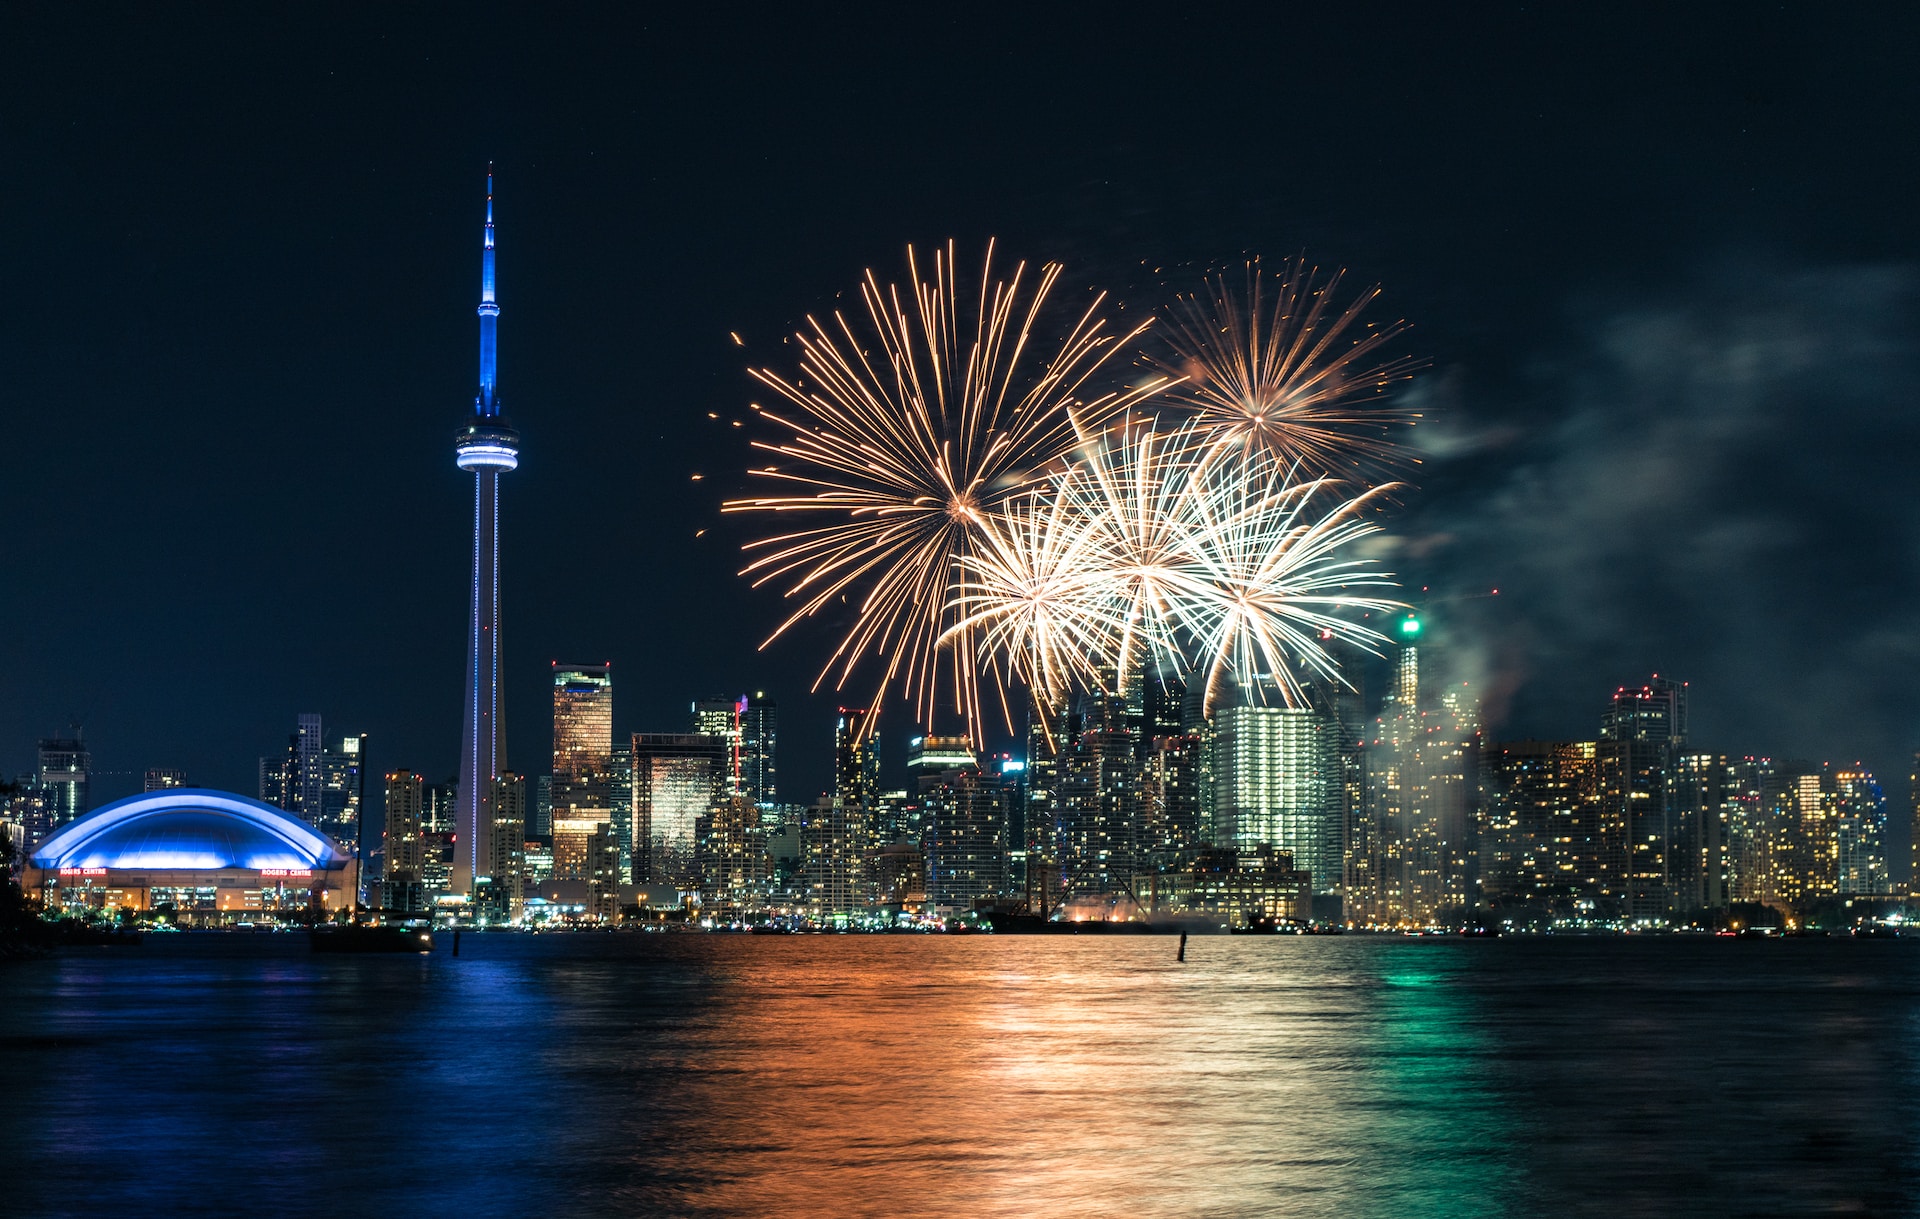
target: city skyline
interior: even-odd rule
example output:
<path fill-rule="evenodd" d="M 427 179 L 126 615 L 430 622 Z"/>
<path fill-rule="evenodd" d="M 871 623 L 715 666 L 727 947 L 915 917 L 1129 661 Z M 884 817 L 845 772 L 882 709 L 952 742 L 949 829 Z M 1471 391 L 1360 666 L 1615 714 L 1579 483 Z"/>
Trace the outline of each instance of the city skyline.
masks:
<path fill-rule="evenodd" d="M 1011 255 L 1063 258 L 1074 286 L 1107 286 L 1132 310 L 1150 309 L 1242 251 L 1307 255 L 1384 285 L 1393 316 L 1411 319 L 1435 438 L 1393 562 L 1410 589 L 1431 585 L 1435 618 L 1473 635 L 1499 733 L 1569 740 L 1584 732 L 1586 692 L 1659 671 L 1683 672 L 1720 694 L 1695 734 L 1717 747 L 1805 754 L 1897 775 L 1919 729 L 1911 710 L 1912 643 L 1887 614 L 1914 581 L 1902 521 L 1867 489 L 1823 497 L 1818 467 L 1856 468 L 1908 437 L 1897 417 L 1865 448 L 1852 427 L 1805 427 L 1837 410 L 1842 419 L 1907 381 L 1912 252 L 1883 178 L 1849 172 L 1823 223 L 1763 208 L 1781 189 L 1739 154 L 1741 133 L 1762 133 L 1806 164 L 1844 155 L 1811 145 L 1824 102 L 1814 77 L 1788 70 L 1788 50 L 1831 37 L 1789 15 L 1758 20 L 1734 60 L 1767 63 L 1779 95 L 1676 100 L 1646 64 L 1647 104 L 1682 104 L 1716 135 L 1707 166 L 1687 168 L 1665 129 L 1649 128 L 1642 167 L 1656 186 L 1592 185 L 1575 164 L 1599 135 L 1567 100 L 1551 103 L 1557 142 L 1536 147 L 1522 113 L 1486 137 L 1509 156 L 1479 180 L 1431 156 L 1386 174 L 1431 173 L 1463 196 L 1418 222 L 1381 208 L 1350 167 L 1318 194 L 1262 178 L 1265 202 L 1212 200 L 1156 175 L 1091 188 L 1135 219 L 1098 235 L 1085 230 L 1068 171 L 1048 177 L 1020 205 L 863 208 L 840 220 L 801 210 L 804 250 L 745 223 L 759 213 L 709 205 L 751 183 L 705 157 L 696 138 L 664 136 L 701 202 L 670 202 L 606 158 L 633 127 L 601 114 L 575 144 L 544 139 L 575 94 L 547 78 L 515 124 L 466 105 L 483 83 L 456 73 L 398 149 L 331 150 L 328 193 L 300 188 L 311 148 L 222 167 L 186 156 L 210 189 L 191 193 L 95 122 L 63 134 L 103 168 L 61 168 L 22 200 L 39 243 L 22 261 L 23 298 L 47 303 L 9 328 L 23 348 L 22 391 L 52 408 L 22 421 L 11 552 L 44 571 L 73 539 L 96 556 L 60 594 L 13 602 L 7 670 L 18 693 L 0 713 L 0 756 L 10 774 L 29 769 L 33 741 L 83 721 L 105 796 L 136 790 L 146 767 L 169 766 L 237 791 L 301 708 L 371 733 L 381 759 L 438 778 L 458 765 L 432 694 L 462 662 L 438 629 L 464 574 L 443 429 L 473 337 L 454 323 L 470 302 L 473 181 L 491 155 L 524 198 L 525 251 L 516 245 L 515 400 L 538 412 L 540 461 L 517 472 L 507 571 L 507 724 L 539 725 L 547 660 L 597 654 L 649 679 L 619 713 L 616 734 L 674 728 L 678 703 L 717 689 L 772 691 L 793 741 L 825 740 L 846 694 L 806 692 L 820 639 L 754 652 L 781 607 L 736 580 L 738 535 L 716 513 L 744 456 L 745 365 L 778 362 L 781 336 L 865 265 L 893 266 L 906 242 L 998 234 Z M 746 302 L 672 252 L 643 285 L 614 268 L 646 265 L 636 213 L 770 275 Z M 322 479 L 259 457 L 322 411 L 340 413 L 355 474 Z M 124 334 L 62 283 L 77 264 L 115 301 L 163 294 L 209 328 L 201 336 L 159 316 Z M 99 96 L 151 95 L 153 130 L 180 131 L 189 116 L 119 42 L 105 45 Z M 258 272 L 322 233 L 332 272 L 293 300 Z M 1670 478 L 1621 481 L 1648 463 L 1623 435 L 1663 436 L 1711 457 Z M 71 88 L 22 69 L 24 123 L 49 132 Z M 207 446 L 224 478 L 164 480 L 175 432 Z M 1798 494 L 1758 496 L 1728 482 L 1729 462 L 1748 456 Z M 830 764 L 796 748 L 781 784 L 800 795 L 828 788 Z M 107 171 L 161 184 L 139 200 L 140 224 L 91 175 Z M 399 85 L 375 73 L 334 99 L 380 112 Z M 111 595 L 125 580 L 174 578 L 181 595 L 163 605 Z M 174 394 L 164 435 L 135 384 L 152 375 Z M 618 591 L 599 599 L 570 597 L 567 573 L 593 568 Z M 356 573 L 367 594 L 316 597 L 314 572 Z M 1503 190 L 1555 217 L 1512 234 Z M 63 514 L 73 478 L 90 472 L 100 507 Z M 263 18 L 253 32 L 292 48 L 312 27 Z M 1794 365 L 1727 363 L 1755 346 L 1803 353 Z M 324 559 L 285 561 L 289 520 Z M 1680 529 L 1671 544 L 1631 548 L 1659 519 Z M 1128 140 L 1191 126 L 1179 106 Z M 1621 206 L 1681 188 L 1679 212 Z M 1426 33 L 1456 57 L 1471 55 L 1464 30 Z M 541 756 L 539 734 L 509 744 L 509 765 Z M 1479 95 L 1447 85 L 1440 109 L 1461 114 Z M 29 144 L 13 173 L 53 165 L 48 149 Z M 880 178 L 928 171 L 885 160 L 859 172 Z M 58 351 L 96 371 L 77 381 L 59 375 Z M 273 223 L 237 220 L 227 200 L 244 198 Z M 1035 155 L 1018 143 L 991 166 L 1015 170 Z M 297 408 L 266 418 L 247 404 L 290 397 Z M 84 445 L 50 419 L 95 420 Z M 881 710 L 897 759 L 901 708 Z M 1552 275 L 1522 270 L 1542 241 Z M 297 114 L 308 103 L 257 79 Z M 1453 601 L 1498 586 L 1502 603 Z M 784 129 L 753 138 L 779 156 Z M 121 230 L 167 237 L 127 247 Z M 156 654 L 154 633 L 186 642 Z"/>

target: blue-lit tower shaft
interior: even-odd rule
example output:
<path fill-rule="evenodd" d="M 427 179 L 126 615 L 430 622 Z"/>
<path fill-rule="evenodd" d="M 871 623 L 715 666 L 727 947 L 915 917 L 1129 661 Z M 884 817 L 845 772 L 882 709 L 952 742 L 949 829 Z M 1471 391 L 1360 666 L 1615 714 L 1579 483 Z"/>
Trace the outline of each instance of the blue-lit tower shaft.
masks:
<path fill-rule="evenodd" d="M 477 897 L 476 881 L 490 876 L 494 814 L 494 780 L 506 767 L 500 700 L 500 616 L 498 526 L 499 477 L 517 466 L 519 437 L 499 411 L 496 355 L 498 306 L 495 294 L 495 245 L 492 173 L 489 169 L 481 293 L 479 390 L 472 415 L 455 442 L 457 465 L 474 473 L 476 481 L 469 649 L 452 882 L 455 893 Z"/>

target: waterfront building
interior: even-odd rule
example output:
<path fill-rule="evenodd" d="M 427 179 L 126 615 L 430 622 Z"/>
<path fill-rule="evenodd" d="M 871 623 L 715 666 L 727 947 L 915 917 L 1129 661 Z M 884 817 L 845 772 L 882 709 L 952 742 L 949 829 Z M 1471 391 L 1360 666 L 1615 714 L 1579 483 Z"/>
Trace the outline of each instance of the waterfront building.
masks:
<path fill-rule="evenodd" d="M 864 874 L 862 845 L 866 835 L 860 812 L 829 796 L 822 796 L 803 811 L 799 826 L 802 892 L 809 918 L 820 925 L 843 924 L 863 910 L 862 878 Z"/>
<path fill-rule="evenodd" d="M 48 910 L 153 910 L 171 913 L 185 924 L 213 923 L 270 916 L 301 918 L 317 903 L 325 912 L 349 910 L 357 895 L 357 864 L 348 851 L 305 822 L 263 802 L 235 794 L 195 788 L 175 788 L 116 801 L 62 826 L 35 847 L 22 874 L 22 887 L 42 900 Z"/>
<path fill-rule="evenodd" d="M 1429 690 L 1421 681 L 1423 621 L 1409 614 L 1396 629 L 1401 645 L 1395 657 L 1393 678 L 1379 714 L 1368 727 L 1356 761 L 1341 759 L 1343 789 L 1357 792 L 1357 805 L 1348 809 L 1347 878 L 1346 910 L 1357 920 L 1375 925 L 1426 926 L 1461 912 L 1472 902 L 1480 739 L 1477 700 L 1471 687 L 1455 684 Z"/>
<path fill-rule="evenodd" d="M 731 796 L 719 801 L 699 819 L 698 867 L 700 879 L 700 903 L 704 911 L 724 920 L 746 912 L 764 904 L 772 874 L 759 807 L 743 796 Z"/>
<path fill-rule="evenodd" d="M 1218 926 L 1243 927 L 1257 921 L 1303 923 L 1312 917 L 1312 879 L 1307 871 L 1295 868 L 1291 856 L 1265 843 L 1247 852 L 1230 847 L 1204 847 L 1189 864 L 1177 871 L 1155 876 L 1141 897 L 1141 904 L 1153 917 L 1165 913 L 1200 915 Z M 1116 906 L 1115 913 L 1123 918 L 1136 915 L 1139 911 Z"/>
<path fill-rule="evenodd" d="M 1479 846 L 1480 888 L 1485 898 L 1504 904 L 1532 905 L 1558 918 L 1574 915 L 1577 903 L 1597 890 L 1598 797 L 1594 742 L 1525 740 L 1489 745 L 1482 755 Z"/>
<path fill-rule="evenodd" d="M 1687 684 L 1656 676 L 1639 689 L 1619 688 L 1603 710 L 1596 760 L 1600 797 L 1600 851 L 1604 893 L 1613 900 L 1622 916 L 1634 921 L 1662 921 L 1672 907 L 1669 860 L 1673 839 L 1674 787 L 1678 760 L 1687 739 Z"/>
<path fill-rule="evenodd" d="M 618 921 L 621 880 L 618 863 L 618 845 L 609 823 L 600 822 L 587 837 L 585 845 L 586 917 L 590 922 L 611 923 Z"/>
<path fill-rule="evenodd" d="M 693 889 L 699 882 L 698 858 L 701 822 L 725 801 L 747 797 L 730 795 L 730 743 L 723 737 L 697 733 L 635 733 L 631 738 L 633 801 L 622 814 L 629 818 L 634 845 L 632 883 Z"/>
<path fill-rule="evenodd" d="M 613 683 L 609 664 L 564 665 L 552 663 L 553 702 L 552 819 L 556 880 L 586 880 L 589 873 L 588 840 L 598 827 L 608 825 L 612 818 L 612 747 Z"/>
<path fill-rule="evenodd" d="M 527 800 L 527 785 L 524 777 L 511 772 L 503 772 L 496 777 L 492 801 L 494 814 L 493 839 L 489 846 L 486 876 L 474 888 L 474 906 L 486 917 L 496 920 L 520 918 L 525 902 L 525 827 Z"/>
<path fill-rule="evenodd" d="M 970 766 L 948 770 L 937 776 L 922 775 L 920 794 L 929 822 L 925 854 L 927 907 L 940 916 L 962 915 L 1008 891 L 1008 825 L 1011 803 L 1017 790 L 1000 775 Z"/>
<path fill-rule="evenodd" d="M 1722 753 L 1679 753 L 1673 795 L 1669 868 L 1672 907 L 1676 913 L 1722 909 L 1728 904 L 1732 871 L 1730 848 L 1738 779 L 1735 759 Z"/>
<path fill-rule="evenodd" d="M 1727 833 L 1728 893 L 1730 902 L 1755 903 L 1785 909 L 1784 870 L 1789 854 L 1786 829 L 1790 787 L 1783 769 L 1770 758 L 1746 756 L 1733 761 Z"/>
<path fill-rule="evenodd" d="M 1907 892 L 1911 895 L 1920 895 L 1920 750 L 1915 750 L 1909 777 L 1909 798 L 1908 817 L 1909 845 L 1907 865 Z"/>
<path fill-rule="evenodd" d="M 635 846 L 633 810 L 635 806 L 634 777 L 634 762 L 630 739 L 615 742 L 612 747 L 610 779 L 610 799 L 611 821 L 620 857 L 620 874 L 625 877 L 632 876 Z"/>
<path fill-rule="evenodd" d="M 1835 824 L 1837 875 L 1836 890 L 1843 895 L 1889 895 L 1895 892 L 1885 847 L 1886 802 L 1880 785 L 1871 773 L 1857 765 L 1834 773 L 1836 815 Z"/>
<path fill-rule="evenodd" d="M 1220 708 L 1214 716 L 1214 845 L 1250 852 L 1263 845 L 1288 853 L 1296 867 L 1310 872 L 1316 894 L 1338 894 L 1343 880 L 1342 785 L 1338 723 L 1330 714 L 1308 708 L 1242 703 Z"/>
<path fill-rule="evenodd" d="M 483 874 L 493 839 L 493 780 L 507 768 L 503 723 L 500 714 L 500 674 L 499 481 L 502 474 L 517 468 L 520 438 L 502 413 L 497 380 L 497 318 L 492 168 L 488 173 L 479 307 L 479 384 L 473 412 L 456 434 L 456 465 L 476 476 L 470 613 L 468 617 L 468 663 L 464 694 L 454 858 L 450 880 L 454 893 L 471 897 L 477 877 Z"/>
<path fill-rule="evenodd" d="M 1135 735 L 1128 726 L 1126 700 L 1096 693 L 1083 696 L 1069 722 L 1071 733 L 1058 760 L 1057 793 L 1054 803 L 1052 857 L 1058 869 L 1062 896 L 1130 894 L 1138 865 L 1139 773 L 1135 758 Z"/>
<path fill-rule="evenodd" d="M 379 904 L 382 909 L 410 913 L 424 911 L 428 904 L 425 863 L 426 847 L 424 827 L 425 805 L 425 780 L 417 773 L 398 771 L 385 775 L 383 851 L 384 862 Z"/>
<path fill-rule="evenodd" d="M 1178 733 L 1153 737 L 1147 744 L 1140 785 L 1140 850 L 1143 867 L 1151 871 L 1168 871 L 1183 866 L 1201 846 L 1199 785 L 1201 737 L 1196 734 Z M 1153 722 L 1150 703 L 1149 724 Z"/>

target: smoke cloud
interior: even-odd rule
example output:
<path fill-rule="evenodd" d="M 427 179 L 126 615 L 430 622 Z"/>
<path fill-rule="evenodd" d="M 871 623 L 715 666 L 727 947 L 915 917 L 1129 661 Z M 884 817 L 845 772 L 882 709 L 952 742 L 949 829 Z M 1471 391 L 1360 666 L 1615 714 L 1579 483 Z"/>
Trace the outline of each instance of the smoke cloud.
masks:
<path fill-rule="evenodd" d="M 1694 741 L 1704 748 L 1873 765 L 1896 808 L 1905 802 L 1907 764 L 1920 738 L 1920 628 L 1914 623 L 1920 578 L 1920 404 L 1916 403 L 1915 269 L 1903 265 L 1720 271 L 1650 302 L 1615 302 L 1577 309 L 1563 356 L 1537 365 L 1526 402 L 1451 406 L 1428 448 L 1427 496 L 1402 547 L 1401 570 L 1434 587 L 1435 639 L 1447 641 L 1449 675 L 1481 682 L 1494 735 L 1592 736 L 1605 695 L 1656 672 L 1690 681 Z M 1498 587 L 1499 597 L 1449 599 Z"/>

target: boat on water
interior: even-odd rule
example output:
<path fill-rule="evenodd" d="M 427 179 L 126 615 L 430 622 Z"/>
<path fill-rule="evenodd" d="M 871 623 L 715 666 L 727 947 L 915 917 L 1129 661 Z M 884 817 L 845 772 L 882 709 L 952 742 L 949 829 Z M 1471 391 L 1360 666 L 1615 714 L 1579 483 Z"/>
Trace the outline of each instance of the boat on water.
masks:
<path fill-rule="evenodd" d="M 325 925 L 311 928 L 309 934 L 311 951 L 323 953 L 429 953 L 433 947 L 431 933 L 421 928 L 394 925 L 352 924 L 339 926 Z"/>

